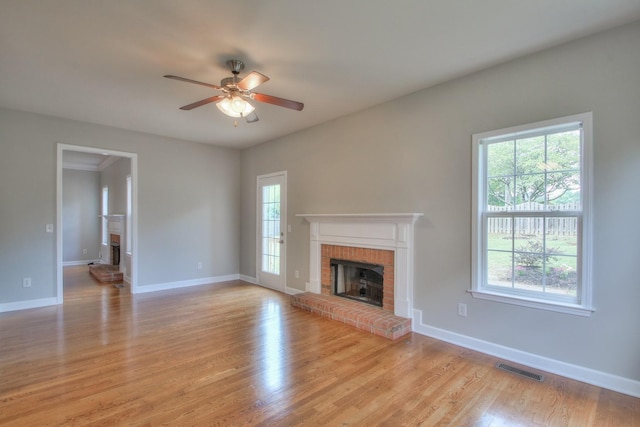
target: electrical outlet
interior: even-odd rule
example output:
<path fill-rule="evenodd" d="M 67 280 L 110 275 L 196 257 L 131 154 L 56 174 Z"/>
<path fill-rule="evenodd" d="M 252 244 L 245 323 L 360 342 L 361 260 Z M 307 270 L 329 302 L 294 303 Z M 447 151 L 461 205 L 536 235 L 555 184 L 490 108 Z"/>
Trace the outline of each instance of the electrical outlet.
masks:
<path fill-rule="evenodd" d="M 54 228 L 53 224 L 46 224 L 46 225 L 45 229 L 47 233 L 53 233 L 54 229 Z"/>
<path fill-rule="evenodd" d="M 300 274 L 298 270 L 295 270 L 295 278 L 299 278 L 300 276 Z"/>
<path fill-rule="evenodd" d="M 467 305 L 463 303 L 458 303 L 458 315 L 461 316 L 466 317 L 467 315 Z"/>
<path fill-rule="evenodd" d="M 202 262 L 198 262 L 197 265 L 197 269 L 200 270 L 204 267 L 203 266 Z"/>
<path fill-rule="evenodd" d="M 86 255 L 87 253 L 87 249 L 83 249 L 82 251 L 83 255 Z"/>
<path fill-rule="evenodd" d="M 31 287 L 31 278 L 23 278 L 22 283 L 22 287 L 27 288 L 27 287 Z"/>

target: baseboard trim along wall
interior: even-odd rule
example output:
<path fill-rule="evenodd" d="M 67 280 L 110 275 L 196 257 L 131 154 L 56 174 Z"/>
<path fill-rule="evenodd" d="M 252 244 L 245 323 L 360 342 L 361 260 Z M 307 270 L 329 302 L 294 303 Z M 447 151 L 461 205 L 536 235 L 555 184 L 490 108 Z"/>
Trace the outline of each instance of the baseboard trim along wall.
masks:
<path fill-rule="evenodd" d="M 67 266 L 71 266 L 88 265 L 92 263 L 95 264 L 101 263 L 101 259 L 96 259 L 94 260 L 86 260 L 68 261 L 64 261 L 62 264 L 63 267 Z"/>
<path fill-rule="evenodd" d="M 240 280 L 256 285 L 264 287 L 268 289 L 272 289 L 271 287 L 265 286 L 259 284 L 256 277 L 253 277 L 241 274 L 240 276 Z M 296 294 L 305 292 L 306 291 L 297 290 L 299 289 L 289 287 L 285 285 L 285 294 L 290 295 L 294 295 Z"/>
<path fill-rule="evenodd" d="M 257 278 L 241 274 L 239 276 L 239 280 L 240 280 L 253 284 L 257 284 Z"/>
<path fill-rule="evenodd" d="M 306 292 L 295 288 L 287 287 L 285 287 L 285 293 L 288 295 L 294 295 L 302 293 Z"/>
<path fill-rule="evenodd" d="M 413 324 L 413 331 L 420 334 L 506 360 L 565 377 L 636 397 L 640 397 L 640 382 L 626 378 L 545 357 L 504 346 L 423 324 L 422 319 L 422 311 L 414 309 Z"/>
<path fill-rule="evenodd" d="M 137 294 L 173 289 L 217 283 L 235 280 L 239 280 L 241 275 L 235 274 L 228 275 L 211 277 L 209 277 L 189 280 L 161 283 L 143 286 L 138 286 L 135 293 Z"/>
<path fill-rule="evenodd" d="M 32 300 L 21 301 L 9 303 L 4 303 L 0 304 L 0 313 L 5 312 L 27 309 L 44 307 L 48 306 L 57 305 L 58 301 L 56 297 L 50 297 L 52 298 L 47 298 Z"/>

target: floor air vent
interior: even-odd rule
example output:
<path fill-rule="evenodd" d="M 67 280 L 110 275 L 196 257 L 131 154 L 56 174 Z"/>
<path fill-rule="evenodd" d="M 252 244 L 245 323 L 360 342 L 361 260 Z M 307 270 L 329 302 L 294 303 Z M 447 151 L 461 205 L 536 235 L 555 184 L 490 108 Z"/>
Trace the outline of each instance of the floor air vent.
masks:
<path fill-rule="evenodd" d="M 543 382 L 544 376 L 527 371 L 502 363 L 497 364 L 497 368 L 522 376 L 532 379 L 539 382 Z"/>

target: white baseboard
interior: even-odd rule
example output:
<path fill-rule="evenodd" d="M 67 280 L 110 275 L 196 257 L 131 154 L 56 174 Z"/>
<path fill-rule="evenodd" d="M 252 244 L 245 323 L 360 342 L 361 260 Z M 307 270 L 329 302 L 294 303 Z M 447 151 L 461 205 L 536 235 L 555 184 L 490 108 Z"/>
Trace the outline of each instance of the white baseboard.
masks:
<path fill-rule="evenodd" d="M 22 301 L 10 303 L 4 303 L 0 304 L 0 312 L 6 312 L 26 309 L 43 307 L 48 306 L 57 305 L 58 301 L 56 297 L 50 297 L 52 298 L 47 298 L 32 300 Z"/>
<path fill-rule="evenodd" d="M 285 287 L 285 293 L 289 295 L 294 295 L 298 294 L 305 293 L 305 291 L 294 288 L 289 287 Z"/>
<path fill-rule="evenodd" d="M 256 285 L 264 287 L 268 289 L 276 290 L 277 291 L 281 291 L 278 289 L 276 289 L 269 286 L 259 284 L 257 279 L 258 278 L 240 274 L 240 280 Z M 305 292 L 294 288 L 287 287 L 285 284 L 285 289 L 284 293 L 290 295 L 298 294 L 299 293 Z"/>
<path fill-rule="evenodd" d="M 240 276 L 236 273 L 231 275 L 219 276 L 202 278 L 182 281 L 161 283 L 143 286 L 137 286 L 135 293 L 137 294 L 173 289 L 217 283 L 235 280 L 239 280 Z"/>
<path fill-rule="evenodd" d="M 102 262 L 99 258 L 94 260 L 86 260 L 68 261 L 64 261 L 62 264 L 63 268 L 65 266 L 71 266 L 88 265 L 91 263 L 97 264 Z"/>
<path fill-rule="evenodd" d="M 239 276 L 239 280 L 240 280 L 253 284 L 257 284 L 257 278 L 241 274 Z"/>
<path fill-rule="evenodd" d="M 413 331 L 417 333 L 466 348 L 554 374 L 560 375 L 568 378 L 636 397 L 640 397 L 640 381 L 630 379 L 545 357 L 489 342 L 431 326 L 422 323 L 422 311 L 413 309 Z"/>
<path fill-rule="evenodd" d="M 257 278 L 255 277 L 248 276 L 240 274 L 240 280 L 256 285 L 264 287 L 268 289 L 276 290 L 277 291 L 281 291 L 278 289 L 276 289 L 269 286 L 259 284 Z M 287 287 L 285 284 L 285 294 L 292 295 L 305 292 L 294 288 Z"/>

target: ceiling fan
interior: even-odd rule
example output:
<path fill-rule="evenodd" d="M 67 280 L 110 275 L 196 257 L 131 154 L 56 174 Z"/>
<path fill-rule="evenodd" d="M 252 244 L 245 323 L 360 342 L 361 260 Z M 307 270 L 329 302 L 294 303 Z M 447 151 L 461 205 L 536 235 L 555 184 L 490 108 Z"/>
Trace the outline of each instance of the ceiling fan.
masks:
<path fill-rule="evenodd" d="M 164 77 L 180 81 L 201 85 L 222 91 L 223 93 L 180 107 L 183 110 L 190 110 L 211 103 L 215 102 L 217 107 L 225 114 L 231 117 L 244 117 L 247 123 L 252 123 L 259 120 L 254 108 L 246 99 L 253 100 L 299 111 L 303 110 L 304 104 L 299 102 L 251 91 L 270 78 L 254 70 L 240 80 L 238 76 L 244 68 L 244 63 L 239 60 L 230 60 L 226 62 L 234 76 L 222 79 L 219 85 L 206 83 L 172 75 L 165 75 Z"/>

